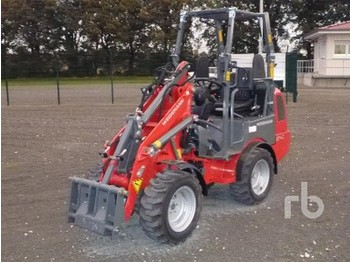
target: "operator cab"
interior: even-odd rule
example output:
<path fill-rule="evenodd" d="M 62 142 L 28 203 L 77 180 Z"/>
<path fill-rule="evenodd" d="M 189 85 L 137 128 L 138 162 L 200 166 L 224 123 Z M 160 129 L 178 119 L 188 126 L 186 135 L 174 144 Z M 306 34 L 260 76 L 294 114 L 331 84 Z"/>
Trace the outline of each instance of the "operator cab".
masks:
<path fill-rule="evenodd" d="M 265 65 L 263 58 L 260 54 L 255 54 L 252 63 L 252 68 L 241 68 L 237 67 L 235 71 L 231 73 L 231 81 L 229 87 L 231 91 L 237 89 L 234 98 L 234 112 L 246 117 L 251 116 L 259 116 L 263 114 L 267 85 L 264 80 L 266 80 Z M 209 115 L 218 116 L 223 116 L 223 92 L 222 87 L 214 83 L 210 86 L 210 90 L 208 90 L 208 86 L 205 86 L 206 83 L 205 78 L 217 80 L 215 78 L 209 77 L 209 60 L 207 54 L 202 53 L 197 60 L 196 66 L 195 77 L 202 80 L 197 81 L 197 87 L 194 93 L 194 98 L 195 104 L 193 112 L 198 115 L 202 119 L 208 119 Z"/>
<path fill-rule="evenodd" d="M 195 87 L 193 113 L 201 119 L 211 123 L 206 126 L 198 126 L 197 133 L 201 142 L 198 146 L 198 155 L 202 157 L 219 158 L 226 158 L 241 151 L 247 141 L 255 138 L 261 138 L 272 145 L 275 139 L 274 135 L 273 100 L 274 92 L 273 75 L 274 53 L 268 14 L 254 13 L 228 8 L 224 8 L 213 11 L 193 11 L 181 13 L 178 36 L 175 50 L 172 56 L 175 66 L 179 59 L 180 50 L 184 39 L 185 23 L 191 23 L 195 20 L 206 23 L 204 28 L 210 28 L 206 32 L 215 32 L 216 44 L 216 54 L 211 53 L 210 58 L 207 52 L 201 52 L 196 61 L 193 82 Z M 262 54 L 255 54 L 250 62 L 250 66 L 243 66 L 232 61 L 234 38 L 234 30 L 237 21 L 242 22 L 251 21 L 262 26 L 260 33 L 264 40 L 265 61 Z M 214 61 L 217 73 L 213 78 L 209 74 L 212 65 L 209 61 Z"/>

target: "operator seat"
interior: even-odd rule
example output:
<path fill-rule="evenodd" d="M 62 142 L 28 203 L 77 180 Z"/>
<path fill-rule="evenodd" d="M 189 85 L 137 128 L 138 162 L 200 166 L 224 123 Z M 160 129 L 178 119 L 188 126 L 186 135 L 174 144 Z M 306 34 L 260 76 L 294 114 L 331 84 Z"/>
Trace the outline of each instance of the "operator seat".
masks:
<path fill-rule="evenodd" d="M 252 65 L 252 69 L 246 68 L 246 74 L 245 79 L 246 77 L 245 83 L 241 79 L 238 68 L 237 79 L 238 77 L 237 86 L 239 90 L 236 94 L 235 99 L 235 111 L 237 112 L 249 110 L 254 106 L 257 109 L 262 108 L 261 101 L 265 99 L 261 98 L 264 96 L 266 90 L 264 87 L 265 85 L 261 83 L 266 76 L 265 69 L 265 63 L 263 57 L 259 54 L 255 54 L 253 58 Z M 260 102 L 257 105 L 257 100 Z M 255 106 L 258 105 L 258 107 Z"/>
<path fill-rule="evenodd" d="M 254 107 L 256 111 L 255 113 L 259 114 L 261 112 L 259 110 L 263 108 L 264 96 L 266 88 L 264 89 L 265 84 L 260 84 L 264 81 L 262 79 L 266 78 L 265 71 L 265 63 L 263 57 L 259 54 L 255 54 L 253 58 L 252 64 L 252 68 L 237 68 L 236 73 L 235 82 L 235 86 L 238 90 L 235 95 L 235 112 L 241 114 L 245 112 L 250 113 Z M 222 103 L 216 103 L 212 114 L 218 115 L 222 115 Z"/>
<path fill-rule="evenodd" d="M 261 113 L 262 113 L 264 106 L 267 87 L 266 82 L 263 80 L 266 79 L 265 64 L 263 57 L 259 54 L 255 54 L 254 58 L 253 59 L 253 88 L 255 96 L 255 105 L 254 105 L 257 109 L 251 114 L 253 115 L 257 115 Z"/>
<path fill-rule="evenodd" d="M 253 85 L 252 68 L 237 68 L 236 77 L 236 86 L 238 90 L 235 95 L 235 111 L 239 113 L 249 109 L 254 103 Z"/>
<path fill-rule="evenodd" d="M 200 90 L 204 88 L 202 87 L 198 87 L 194 94 L 194 99 L 196 104 L 195 104 L 193 109 L 193 113 L 199 116 L 199 118 L 206 120 L 208 119 L 209 115 L 213 109 L 213 103 L 207 101 L 205 94 L 208 90 Z M 204 52 L 202 52 L 199 56 L 196 62 L 196 66 L 194 74 L 195 74 L 195 77 L 200 78 L 209 78 L 209 59 L 208 55 Z"/>

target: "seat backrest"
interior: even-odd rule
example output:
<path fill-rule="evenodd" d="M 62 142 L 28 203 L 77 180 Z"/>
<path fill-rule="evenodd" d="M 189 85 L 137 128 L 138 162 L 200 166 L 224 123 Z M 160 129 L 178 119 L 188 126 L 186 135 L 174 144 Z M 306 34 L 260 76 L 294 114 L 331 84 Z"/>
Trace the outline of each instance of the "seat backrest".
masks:
<path fill-rule="evenodd" d="M 196 65 L 195 76 L 198 78 L 208 78 L 209 76 L 209 59 L 208 55 L 204 52 L 200 54 L 197 60 Z"/>
<path fill-rule="evenodd" d="M 253 68 L 243 68 L 245 69 L 238 68 L 237 73 L 237 88 L 239 89 L 237 93 L 236 94 L 235 99 L 239 101 L 246 101 L 251 99 L 255 97 L 256 88 L 254 87 L 253 80 L 257 78 L 266 78 L 265 69 L 265 63 L 263 57 L 259 54 L 255 54 L 253 58 L 252 67 Z"/>
<path fill-rule="evenodd" d="M 253 86 L 252 69 L 250 68 L 237 68 L 237 70 L 236 75 L 237 73 L 236 82 L 236 86 L 238 89 L 237 93 L 235 95 L 235 100 L 240 101 L 244 101 L 248 100 L 252 98 Z"/>
<path fill-rule="evenodd" d="M 265 82 L 261 81 L 257 81 L 254 85 L 254 89 L 256 96 L 256 104 L 260 106 L 260 108 L 262 108 L 264 107 L 266 92 L 267 86 Z"/>
<path fill-rule="evenodd" d="M 258 54 L 255 54 L 253 58 L 252 69 L 253 73 L 252 71 L 253 78 L 266 78 L 265 67 L 265 63 L 263 58 L 262 55 Z"/>
<path fill-rule="evenodd" d="M 252 69 L 250 68 L 237 68 L 237 72 L 236 84 L 237 88 L 242 89 L 252 89 L 253 82 L 252 73 Z"/>

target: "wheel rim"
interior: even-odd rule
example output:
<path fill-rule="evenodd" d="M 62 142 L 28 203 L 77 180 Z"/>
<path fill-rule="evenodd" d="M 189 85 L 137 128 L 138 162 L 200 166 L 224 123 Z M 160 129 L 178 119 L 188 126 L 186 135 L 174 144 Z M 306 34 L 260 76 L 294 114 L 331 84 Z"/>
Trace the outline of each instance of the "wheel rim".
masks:
<path fill-rule="evenodd" d="M 264 159 L 260 159 L 255 165 L 252 172 L 251 179 L 251 183 L 252 189 L 255 195 L 259 195 L 263 194 L 266 190 L 269 183 L 270 175 L 270 170 L 268 162 Z"/>
<path fill-rule="evenodd" d="M 177 232 L 181 232 L 187 229 L 191 223 L 194 217 L 196 209 L 196 199 L 194 191 L 188 186 L 183 186 L 178 189 L 173 195 L 170 201 L 168 209 L 168 219 L 169 225 L 173 231 Z"/>

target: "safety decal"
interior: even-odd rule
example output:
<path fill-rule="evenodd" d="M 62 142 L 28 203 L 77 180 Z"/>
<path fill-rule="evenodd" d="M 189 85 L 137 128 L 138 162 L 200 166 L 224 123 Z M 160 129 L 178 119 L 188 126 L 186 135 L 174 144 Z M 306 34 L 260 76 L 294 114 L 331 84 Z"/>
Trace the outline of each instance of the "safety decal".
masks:
<path fill-rule="evenodd" d="M 284 140 L 284 138 L 285 138 L 283 133 L 281 134 L 276 135 L 276 141 Z"/>
<path fill-rule="evenodd" d="M 257 126 L 249 126 L 249 133 L 252 133 L 257 131 Z"/>
<path fill-rule="evenodd" d="M 136 193 L 138 193 L 142 184 L 143 180 L 144 179 L 140 178 L 135 180 L 131 183 L 133 183 L 133 187 Z"/>

